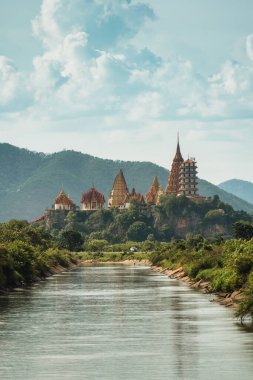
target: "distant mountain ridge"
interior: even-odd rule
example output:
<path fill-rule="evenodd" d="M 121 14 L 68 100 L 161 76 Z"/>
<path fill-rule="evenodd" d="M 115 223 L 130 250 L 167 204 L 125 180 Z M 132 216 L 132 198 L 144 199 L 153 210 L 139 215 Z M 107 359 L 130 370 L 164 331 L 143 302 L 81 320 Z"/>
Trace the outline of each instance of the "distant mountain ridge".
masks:
<path fill-rule="evenodd" d="M 236 179 L 230 179 L 232 180 L 225 181 L 218 185 L 220 188 L 248 202 L 253 204 L 253 183 L 248 181 Z"/>
<path fill-rule="evenodd" d="M 32 152 L 5 143 L 0 145 L 0 221 L 5 221 L 14 218 L 31 220 L 43 213 L 46 208 L 51 206 L 54 199 L 62 188 L 74 200 L 76 204 L 80 205 L 81 194 L 94 184 L 96 188 L 104 193 L 107 200 L 111 190 L 115 176 L 122 167 L 130 191 L 133 185 L 138 192 L 145 194 L 150 186 L 156 174 L 164 189 L 168 178 L 168 170 L 150 162 L 113 161 L 113 160 L 97 158 L 92 156 L 71 150 L 50 154 Z M 230 204 L 237 210 L 244 210 L 253 213 L 253 205 L 239 198 L 204 180 L 199 180 L 199 191 L 201 195 L 208 196 L 219 195 L 222 201 Z"/>

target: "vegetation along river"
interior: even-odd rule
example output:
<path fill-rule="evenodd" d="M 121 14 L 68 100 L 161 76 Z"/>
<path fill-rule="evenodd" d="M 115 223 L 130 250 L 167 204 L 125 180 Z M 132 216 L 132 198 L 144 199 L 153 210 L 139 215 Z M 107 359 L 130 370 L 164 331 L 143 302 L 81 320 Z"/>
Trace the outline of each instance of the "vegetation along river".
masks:
<path fill-rule="evenodd" d="M 240 327 L 233 318 L 233 311 L 208 301 L 208 297 L 175 280 L 170 279 L 143 266 L 102 265 L 84 266 L 72 271 L 56 275 L 30 289 L 13 292 L 7 296 L 0 296 L 0 380 L 11 379 L 19 380 L 62 379 L 144 380 L 155 379 L 253 379 L 253 334 Z"/>

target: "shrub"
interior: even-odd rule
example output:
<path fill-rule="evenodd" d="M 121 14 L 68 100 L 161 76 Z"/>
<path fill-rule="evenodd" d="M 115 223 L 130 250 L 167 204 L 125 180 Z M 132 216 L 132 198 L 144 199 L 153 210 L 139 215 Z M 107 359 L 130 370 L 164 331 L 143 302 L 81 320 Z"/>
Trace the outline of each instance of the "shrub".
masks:
<path fill-rule="evenodd" d="M 109 244 L 107 240 L 103 240 L 96 239 L 92 240 L 88 241 L 89 242 L 85 244 L 85 249 L 92 252 L 97 252 L 105 250 L 107 247 L 108 249 Z"/>
<path fill-rule="evenodd" d="M 248 280 L 248 281 L 244 290 L 244 295 L 243 299 L 240 304 L 236 314 L 241 318 L 247 315 L 253 317 L 253 272 L 251 272 L 249 277 Z"/>

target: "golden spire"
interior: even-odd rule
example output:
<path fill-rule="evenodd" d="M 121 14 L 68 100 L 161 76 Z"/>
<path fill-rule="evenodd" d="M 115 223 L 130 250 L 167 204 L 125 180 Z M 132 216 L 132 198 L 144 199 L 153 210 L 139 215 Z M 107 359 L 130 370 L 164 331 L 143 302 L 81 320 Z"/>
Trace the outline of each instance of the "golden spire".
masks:
<path fill-rule="evenodd" d="M 126 195 L 129 193 L 125 179 L 122 169 L 120 169 L 120 171 L 115 178 L 112 190 L 110 194 L 108 205 L 111 208 L 115 207 L 119 207 L 123 205 Z"/>
<path fill-rule="evenodd" d="M 154 204 L 154 206 L 157 202 L 157 195 L 159 188 L 159 184 L 157 176 L 155 176 L 151 186 L 146 194 L 146 202 L 149 204 Z"/>

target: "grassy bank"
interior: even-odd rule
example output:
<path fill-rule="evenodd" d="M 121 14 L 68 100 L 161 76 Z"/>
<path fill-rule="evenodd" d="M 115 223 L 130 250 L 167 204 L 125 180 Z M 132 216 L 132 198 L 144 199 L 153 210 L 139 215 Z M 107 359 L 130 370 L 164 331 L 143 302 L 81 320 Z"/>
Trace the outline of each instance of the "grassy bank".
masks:
<path fill-rule="evenodd" d="M 0 225 L 0 289 L 2 291 L 26 285 L 45 277 L 54 272 L 55 267 L 59 267 L 67 268 L 78 261 L 74 254 L 70 254 L 65 250 L 59 249 L 53 240 L 51 236 L 46 233 L 43 229 L 35 229 L 25 222 L 19 221 L 12 221 L 8 223 Z"/>
<path fill-rule="evenodd" d="M 209 243 L 200 237 L 182 241 L 175 241 L 169 244 L 158 252 L 153 252 L 150 256 L 150 260 L 153 265 L 159 266 L 165 269 L 175 269 L 182 266 L 184 272 L 191 278 L 197 281 L 201 280 L 210 282 L 212 292 L 224 292 L 231 293 L 237 290 L 243 289 L 243 297 L 237 311 L 238 316 L 253 315 L 253 239 L 249 241 L 241 240 L 231 240 L 223 242 Z"/>
<path fill-rule="evenodd" d="M 228 293 L 232 293 L 236 291 L 242 290 L 242 300 L 237 310 L 237 316 L 253 315 L 253 239 L 248 241 L 239 239 L 228 240 L 226 241 L 218 240 L 211 242 L 206 240 L 200 236 L 192 236 L 185 240 L 176 240 L 169 243 L 146 242 L 138 243 L 139 252 L 135 253 L 129 252 L 129 246 L 137 243 L 129 243 L 107 247 L 111 252 L 100 250 L 92 253 L 86 252 L 79 255 L 82 260 L 94 260 L 102 262 L 132 260 L 148 260 L 154 265 L 162 268 L 165 270 L 172 270 L 181 267 L 185 274 L 196 282 L 201 281 L 206 281 L 210 284 L 211 292 Z"/>

